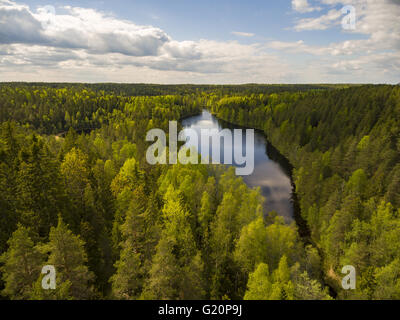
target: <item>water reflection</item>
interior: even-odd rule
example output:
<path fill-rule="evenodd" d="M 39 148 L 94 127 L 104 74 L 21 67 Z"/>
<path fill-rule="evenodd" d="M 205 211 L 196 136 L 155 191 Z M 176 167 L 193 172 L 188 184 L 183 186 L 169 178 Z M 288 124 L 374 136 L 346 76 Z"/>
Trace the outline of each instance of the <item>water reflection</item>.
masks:
<path fill-rule="evenodd" d="M 268 143 L 263 134 L 256 130 L 254 138 L 254 171 L 252 175 L 248 176 L 243 176 L 245 183 L 250 187 L 260 187 L 262 195 L 266 198 L 265 207 L 265 212 L 275 211 L 279 214 L 284 217 L 287 222 L 293 221 L 292 187 L 290 178 L 285 169 L 277 162 L 269 158 L 267 154 Z M 186 129 L 193 129 L 197 131 L 200 136 L 200 129 L 219 129 L 217 130 L 228 129 L 233 130 L 234 127 L 224 122 L 219 120 L 207 111 L 205 109 L 201 115 L 191 117 L 183 120 L 181 125 Z M 204 149 L 206 145 L 206 141 L 201 141 L 200 147 L 189 142 L 189 145 L 194 145 L 198 150 L 200 154 L 204 154 Z M 243 134 L 244 141 L 234 141 L 234 147 L 241 143 L 243 146 L 243 150 L 245 150 L 245 134 Z M 223 153 L 221 150 L 221 157 L 223 160 Z"/>

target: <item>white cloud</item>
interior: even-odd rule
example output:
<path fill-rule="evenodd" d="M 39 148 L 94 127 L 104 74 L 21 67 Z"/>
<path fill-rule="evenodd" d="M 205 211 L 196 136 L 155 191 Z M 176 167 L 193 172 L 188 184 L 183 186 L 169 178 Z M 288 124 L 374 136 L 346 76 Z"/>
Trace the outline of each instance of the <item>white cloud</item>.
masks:
<path fill-rule="evenodd" d="M 57 14 L 53 15 L 42 8 L 34 10 L 25 5 L 20 5 L 8 0 L 0 0 L 0 81 L 18 80 L 31 81 L 83 81 L 92 82 L 113 81 L 117 82 L 204 83 L 235 83 L 258 82 L 270 83 L 301 82 L 399 82 L 400 64 L 400 6 L 397 0 L 353 0 L 357 10 L 357 25 L 352 38 L 323 45 L 316 43 L 310 44 L 302 40 L 288 41 L 270 41 L 266 43 L 243 44 L 238 41 L 216 41 L 204 39 L 195 41 L 176 41 L 162 29 L 152 26 L 141 26 L 95 10 L 72 7 L 57 8 Z M 347 4 L 337 0 L 322 0 L 318 2 L 298 1 L 294 9 L 300 13 L 323 11 L 316 17 L 296 20 L 293 30 L 300 31 L 326 30 L 333 27 L 339 34 L 341 17 L 340 6 Z M 236 36 L 249 37 L 255 34 L 235 31 Z"/>
<path fill-rule="evenodd" d="M 171 39 L 162 29 L 149 26 L 139 26 L 127 21 L 123 21 L 91 9 L 64 7 L 65 14 L 54 15 L 49 20 L 49 13 L 40 8 L 34 13 L 26 6 L 22 6 L 10 1 L 1 1 L 0 6 L 0 43 L 20 43 L 45 45 L 50 47 L 82 49 L 97 53 L 108 53 L 113 52 L 136 56 L 142 56 L 157 55 L 160 48 Z"/>
<path fill-rule="evenodd" d="M 302 60 L 303 65 L 308 63 L 303 61 L 311 61 L 303 71 L 308 74 L 318 74 L 321 79 L 326 77 L 330 79 L 348 79 L 352 82 L 387 82 L 398 83 L 400 76 L 400 18 L 400 0 L 355 0 L 351 2 L 356 10 L 357 21 L 355 30 L 341 30 L 341 21 L 344 16 L 339 9 L 349 3 L 342 0 L 323 0 L 319 2 L 327 12 L 316 17 L 297 20 L 293 29 L 297 31 L 327 30 L 332 28 L 344 34 L 352 33 L 353 37 L 347 40 L 335 42 L 325 45 L 310 45 L 302 41 L 287 42 L 283 41 L 271 41 L 266 44 L 268 48 L 284 52 L 291 57 L 298 57 L 305 54 L 311 55 L 311 60 Z M 296 65 L 297 71 L 301 70 L 302 66 Z"/>
<path fill-rule="evenodd" d="M 90 81 L 97 74 L 97 81 L 122 81 L 123 77 L 131 81 L 147 81 L 150 75 L 156 76 L 150 82 L 161 81 L 160 73 L 172 76 L 168 82 L 181 82 L 190 79 L 189 82 L 207 82 L 211 81 L 229 83 L 254 82 L 271 82 L 275 79 L 284 82 L 288 71 L 278 57 L 267 53 L 258 45 L 246 45 L 233 41 L 213 41 L 204 39 L 197 41 L 176 41 L 162 30 L 152 26 L 141 26 L 92 9 L 69 7 L 60 8 L 55 16 L 44 8 L 39 8 L 34 12 L 27 6 L 22 6 L 10 1 L 0 0 L 0 80 L 13 79 L 13 71 L 22 75 L 26 81 L 39 74 L 50 74 L 48 81 L 56 80 L 66 71 L 74 73 L 78 81 Z M 252 34 L 239 32 L 239 36 L 252 36 Z M 59 75 L 51 70 L 61 70 Z M 74 76 L 70 76 L 73 82 Z"/>
<path fill-rule="evenodd" d="M 349 40 L 339 43 L 333 43 L 328 47 L 333 55 L 368 54 L 374 52 L 387 50 L 396 51 L 400 50 L 400 14 L 400 0 L 354 0 L 353 4 L 356 10 L 356 26 L 355 30 L 341 30 L 341 21 L 344 16 L 340 10 L 333 9 L 318 17 L 298 20 L 293 28 L 297 31 L 318 30 L 324 30 L 338 26 L 338 32 L 345 32 L 364 36 L 356 40 Z M 322 0 L 320 4 L 346 6 L 346 0 Z"/>
<path fill-rule="evenodd" d="M 307 0 L 292 0 L 292 9 L 298 12 L 302 13 L 306 13 L 315 11 L 319 11 L 322 9 L 319 7 L 311 7 Z"/>
<path fill-rule="evenodd" d="M 255 34 L 254 33 L 250 33 L 244 32 L 232 31 L 234 32 L 230 32 L 234 35 L 241 37 L 254 37 Z"/>
<path fill-rule="evenodd" d="M 342 16 L 341 11 L 333 9 L 326 14 L 316 18 L 308 18 L 302 19 L 298 21 L 294 28 L 296 31 L 315 30 L 325 30 L 333 26 L 334 25 L 338 25 L 340 22 L 339 18 L 343 17 Z"/>

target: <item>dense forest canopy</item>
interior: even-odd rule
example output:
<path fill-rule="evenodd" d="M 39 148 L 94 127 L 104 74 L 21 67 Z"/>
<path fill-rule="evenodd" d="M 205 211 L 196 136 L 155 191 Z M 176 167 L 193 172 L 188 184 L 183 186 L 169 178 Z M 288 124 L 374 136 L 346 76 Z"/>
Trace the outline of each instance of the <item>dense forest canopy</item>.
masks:
<path fill-rule="evenodd" d="M 311 231 L 313 243 L 320 249 L 323 259 L 323 270 L 327 280 L 339 293 L 340 298 L 378 299 L 383 298 L 399 299 L 400 290 L 399 245 L 400 239 L 400 86 L 379 85 L 305 93 L 285 93 L 242 97 L 230 96 L 210 101 L 209 108 L 221 118 L 234 123 L 255 127 L 264 130 L 271 142 L 288 158 L 295 168 L 294 173 L 297 195 L 300 200 L 301 212 Z M 353 265 L 358 272 L 358 286 L 356 291 L 342 292 L 338 280 L 343 265 Z"/>
<path fill-rule="evenodd" d="M 301 85 L 181 86 L 97 84 L 49 84 L 3 83 L 0 87 L 0 245 L 1 294 L 9 299 L 330 299 L 327 283 L 338 293 L 337 298 L 387 299 L 400 297 L 400 195 L 400 88 L 396 86 Z M 230 170 L 222 166 L 204 165 L 151 166 L 145 162 L 146 132 L 154 127 L 167 130 L 169 121 L 200 113 L 203 108 L 208 108 L 220 118 L 233 123 L 263 130 L 273 145 L 287 157 L 295 169 L 293 173 L 302 214 L 311 232 L 311 239 L 302 239 L 295 224 L 288 225 L 274 213 L 263 212 L 263 200 L 258 189 L 251 189 Z M 353 292 L 341 289 L 341 267 L 353 264 L 357 269 L 359 286 Z M 42 265 L 54 265 L 57 271 L 57 290 L 48 291 L 41 289 Z"/>

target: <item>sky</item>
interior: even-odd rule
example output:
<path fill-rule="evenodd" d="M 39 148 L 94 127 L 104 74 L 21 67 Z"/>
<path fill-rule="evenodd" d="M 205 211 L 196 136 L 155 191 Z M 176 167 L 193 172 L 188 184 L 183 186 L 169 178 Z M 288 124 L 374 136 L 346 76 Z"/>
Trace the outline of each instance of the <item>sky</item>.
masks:
<path fill-rule="evenodd" d="M 129 0 L 98 1 L 90 0 L 53 1 L 47 0 L 0 0 L 0 81 L 88 82 L 149 83 L 174 84 L 186 83 L 201 84 L 287 83 L 400 83 L 400 0 L 200 0 Z"/>

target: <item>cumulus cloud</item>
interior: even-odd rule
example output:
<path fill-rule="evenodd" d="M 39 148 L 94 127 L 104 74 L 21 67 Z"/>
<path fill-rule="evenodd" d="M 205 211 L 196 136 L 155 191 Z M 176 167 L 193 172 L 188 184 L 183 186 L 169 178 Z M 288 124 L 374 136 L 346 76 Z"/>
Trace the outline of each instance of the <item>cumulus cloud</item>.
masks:
<path fill-rule="evenodd" d="M 400 19 L 397 18 L 400 16 L 400 1 L 396 0 L 354 0 L 353 5 L 356 11 L 356 28 L 353 30 L 341 30 L 344 32 L 349 32 L 355 35 L 363 35 L 365 39 L 355 40 L 351 40 L 340 43 L 330 45 L 333 54 L 354 54 L 355 52 L 368 53 L 375 51 L 390 50 L 400 50 Z M 302 19 L 296 22 L 294 28 L 297 31 L 324 30 L 334 27 L 341 28 L 341 22 L 344 16 L 340 9 L 330 9 L 327 13 L 314 18 L 310 18 Z M 343 7 L 348 3 L 344 0 L 322 0 L 321 3 L 330 6 L 336 6 Z"/>
<path fill-rule="evenodd" d="M 89 81 L 97 75 L 97 81 L 139 81 L 154 82 L 164 79 L 161 75 L 168 75 L 169 82 L 183 82 L 190 78 L 190 82 L 223 82 L 236 83 L 257 81 L 262 82 L 278 79 L 285 83 L 284 76 L 288 74 L 284 64 L 276 56 L 266 53 L 260 45 L 244 45 L 234 41 L 213 41 L 204 39 L 196 41 L 176 41 L 161 29 L 151 26 L 141 26 L 95 10 L 72 7 L 57 8 L 57 14 L 48 8 L 42 7 L 34 11 L 30 7 L 6 0 L 0 0 L 0 80 L 14 80 L 14 75 L 18 73 L 23 80 L 40 81 L 39 74 L 47 74 L 50 78 L 44 80 L 57 81 L 62 74 L 66 77 L 65 81 Z M 67 72 L 58 73 L 54 70 L 63 70 Z M 241 34 L 241 36 L 250 36 L 250 34 Z"/>
<path fill-rule="evenodd" d="M 347 34 L 351 32 L 353 37 L 347 40 L 334 42 L 325 45 L 309 44 L 302 40 L 288 41 L 277 40 L 264 43 L 243 44 L 239 41 L 216 41 L 204 39 L 193 41 L 177 41 L 160 28 L 136 24 L 96 10 L 73 7 L 57 8 L 57 14 L 45 6 L 35 9 L 7 0 L 0 0 L 0 81 L 18 80 L 33 81 L 95 81 L 184 83 L 189 82 L 195 83 L 294 82 L 333 82 L 337 81 L 356 82 L 398 82 L 400 54 L 400 6 L 397 0 L 353 0 L 357 13 L 357 25 L 354 31 L 340 31 L 341 6 L 345 5 L 344 1 L 334 0 L 306 1 L 302 0 L 292 1 L 293 8 L 300 16 L 291 30 L 296 34 L 334 28 L 339 33 Z M 231 33 L 239 37 L 253 37 L 252 33 L 235 31 Z M 312 13 L 313 17 L 304 18 L 303 13 Z"/>
<path fill-rule="evenodd" d="M 83 49 L 96 53 L 120 53 L 133 56 L 144 56 L 157 55 L 159 50 L 171 38 L 161 29 L 149 26 L 139 26 L 127 21 L 122 21 L 92 9 L 64 7 L 65 14 L 49 16 L 49 12 L 40 7 L 36 12 L 32 12 L 27 6 L 22 6 L 10 1 L 1 1 L 0 6 L 0 43 L 6 43 L 10 44 L 19 43 L 43 45 L 60 48 Z"/>
<path fill-rule="evenodd" d="M 356 14 L 356 28 L 352 30 L 341 30 L 341 23 L 344 16 L 341 9 L 349 3 L 344 0 L 321 0 L 319 5 L 323 7 L 325 12 L 315 17 L 295 20 L 294 30 L 298 32 L 321 30 L 325 30 L 333 28 L 339 33 L 351 33 L 355 38 L 338 42 L 333 42 L 327 45 L 309 45 L 301 41 L 286 42 L 282 41 L 271 41 L 267 44 L 269 48 L 290 54 L 307 54 L 317 57 L 313 62 L 313 66 L 318 66 L 321 76 L 324 72 L 328 75 L 339 75 L 343 78 L 347 77 L 353 80 L 360 79 L 367 79 L 371 82 L 377 82 L 381 79 L 385 79 L 389 82 L 398 82 L 400 71 L 399 59 L 400 55 L 400 18 L 400 0 L 356 0 L 352 1 Z"/>
<path fill-rule="evenodd" d="M 141 74 L 168 73 L 181 73 L 178 79 L 182 79 L 182 72 L 202 80 L 202 75 L 213 74 L 218 79 L 225 77 L 225 82 L 254 81 L 262 81 L 273 80 L 271 75 L 262 74 L 262 70 L 275 70 L 276 79 L 281 76 L 284 65 L 276 57 L 264 52 L 261 46 L 241 44 L 235 41 L 224 42 L 207 40 L 191 41 L 176 41 L 158 27 L 137 25 L 130 21 L 126 21 L 96 10 L 68 6 L 57 9 L 57 14 L 49 7 L 40 7 L 34 12 L 30 7 L 7 0 L 0 0 L 0 69 L 2 77 L 10 77 L 9 67 L 20 72 L 24 70 L 37 73 L 42 67 L 69 70 L 81 70 L 85 74 L 87 69 L 93 74 L 93 69 L 107 68 L 108 73 L 125 71 L 134 69 L 136 74 L 138 69 L 142 70 Z M 240 32 L 236 35 L 249 37 L 253 34 Z M 131 81 L 140 81 L 132 75 Z"/>
<path fill-rule="evenodd" d="M 19 5 L 9 1 L 3 0 L 0 3 L 0 43 L 44 43 L 45 39 L 42 34 L 41 25 L 40 21 L 39 21 L 33 17 L 27 6 Z"/>

